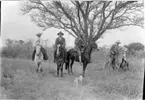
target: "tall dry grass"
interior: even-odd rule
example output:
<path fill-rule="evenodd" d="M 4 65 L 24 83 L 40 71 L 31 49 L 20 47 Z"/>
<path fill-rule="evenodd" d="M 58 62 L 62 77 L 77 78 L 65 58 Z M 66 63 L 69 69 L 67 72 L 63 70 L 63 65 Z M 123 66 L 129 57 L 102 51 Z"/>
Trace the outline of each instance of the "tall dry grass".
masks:
<path fill-rule="evenodd" d="M 140 100 L 142 96 L 143 74 L 144 69 L 142 61 L 139 59 L 134 58 L 136 57 L 132 57 L 128 59 L 128 60 L 130 64 L 130 70 L 125 72 L 123 71 L 116 71 L 109 75 L 106 73 L 106 69 L 101 69 L 105 67 L 104 66 L 103 57 L 102 60 L 95 63 L 89 64 L 86 71 L 86 77 L 84 78 L 83 85 L 79 85 L 78 89 L 73 86 L 73 82 L 74 78 L 78 76 L 80 73 L 81 68 L 76 62 L 73 68 L 74 72 L 74 75 L 69 76 L 65 70 L 64 71 L 64 76 L 63 78 L 59 77 L 56 76 L 56 65 L 50 62 L 43 63 L 44 71 L 43 75 L 37 74 L 35 71 L 36 66 L 35 66 L 34 62 L 28 60 L 10 59 L 3 58 L 2 61 L 2 73 L 1 88 L 3 96 L 0 97 L 3 98 L 12 99 L 33 100 Z M 98 55 L 101 57 L 101 54 Z"/>

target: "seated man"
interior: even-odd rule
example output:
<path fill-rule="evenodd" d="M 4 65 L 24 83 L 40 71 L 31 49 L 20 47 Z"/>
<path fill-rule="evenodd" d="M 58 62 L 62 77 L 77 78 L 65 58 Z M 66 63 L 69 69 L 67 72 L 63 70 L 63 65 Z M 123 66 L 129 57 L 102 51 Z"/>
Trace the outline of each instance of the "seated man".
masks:
<path fill-rule="evenodd" d="M 83 37 L 83 35 L 78 36 L 75 40 L 75 45 L 74 50 L 78 52 L 79 57 L 79 61 L 82 66 L 81 54 L 84 48 Z"/>
<path fill-rule="evenodd" d="M 110 56 L 113 61 L 113 58 L 115 58 L 115 65 L 116 67 L 119 66 L 119 60 L 118 62 L 119 52 L 119 48 L 120 50 L 119 44 L 121 44 L 121 42 L 119 41 L 115 41 L 117 42 L 113 45 L 112 46 L 110 49 Z"/>
<path fill-rule="evenodd" d="M 60 45 L 64 48 L 65 52 L 65 62 L 67 62 L 67 54 L 65 46 L 66 45 L 65 38 L 62 36 L 64 35 L 61 31 L 58 33 L 56 34 L 60 37 L 56 38 L 55 42 L 54 53 L 54 64 L 56 61 L 56 50 L 58 45 Z"/>

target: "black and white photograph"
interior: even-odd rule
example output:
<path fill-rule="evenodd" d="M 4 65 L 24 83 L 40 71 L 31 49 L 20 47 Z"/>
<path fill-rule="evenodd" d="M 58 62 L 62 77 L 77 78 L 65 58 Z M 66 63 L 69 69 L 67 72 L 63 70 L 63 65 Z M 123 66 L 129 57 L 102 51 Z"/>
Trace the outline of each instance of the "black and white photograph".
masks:
<path fill-rule="evenodd" d="M 0 70 L 1 74 L 0 79 L 0 100 L 145 100 L 143 93 L 144 89 L 145 57 L 145 41 L 144 18 L 144 0 L 138 0 L 134 1 L 128 0 L 58 0 L 8 0 L 4 1 L 0 1 L 0 16 L 1 14 L 0 23 L 0 63 L 1 65 Z"/>

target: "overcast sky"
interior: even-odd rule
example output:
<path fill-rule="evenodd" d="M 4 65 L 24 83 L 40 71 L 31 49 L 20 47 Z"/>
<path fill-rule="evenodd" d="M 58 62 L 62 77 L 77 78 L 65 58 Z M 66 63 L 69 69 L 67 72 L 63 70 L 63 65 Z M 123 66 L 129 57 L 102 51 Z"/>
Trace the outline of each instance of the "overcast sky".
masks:
<path fill-rule="evenodd" d="M 48 43 L 49 46 L 53 46 L 51 45 L 54 44 L 55 39 L 57 36 L 57 34 L 60 30 L 52 28 L 49 29 L 45 31 L 43 31 L 33 23 L 31 21 L 29 15 L 22 16 L 20 10 L 20 6 L 18 1 L 2 1 L 2 33 L 2 39 L 4 42 L 4 39 L 9 38 L 20 40 L 19 39 L 25 40 L 30 38 L 34 39 L 36 38 L 35 34 L 39 32 L 43 32 L 44 33 L 42 37 L 42 39 L 47 39 L 49 40 Z M 140 42 L 144 44 L 145 44 L 145 34 L 143 29 L 139 27 L 127 27 L 121 30 L 116 30 L 108 31 L 104 34 L 104 38 L 99 40 L 99 45 L 109 45 L 113 44 L 116 40 L 120 40 L 122 44 L 128 44 L 132 42 Z M 64 36 L 66 39 L 67 46 L 73 46 L 74 44 L 74 38 L 70 35 L 68 33 L 64 32 L 65 34 Z"/>

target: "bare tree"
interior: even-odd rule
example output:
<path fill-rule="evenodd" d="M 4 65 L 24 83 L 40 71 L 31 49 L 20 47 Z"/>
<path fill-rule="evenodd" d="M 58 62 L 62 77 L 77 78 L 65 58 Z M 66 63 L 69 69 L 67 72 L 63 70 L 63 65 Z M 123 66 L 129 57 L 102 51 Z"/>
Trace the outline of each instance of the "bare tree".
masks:
<path fill-rule="evenodd" d="M 66 2 L 60 1 L 53 1 L 49 0 L 45 1 L 35 0 L 29 0 L 22 2 L 21 9 L 24 15 L 25 14 L 30 13 L 31 18 L 34 23 L 38 26 L 43 28 L 45 30 L 52 27 L 60 29 L 63 29 L 74 37 L 81 35 L 79 34 L 83 34 L 85 42 L 89 43 L 91 41 L 97 41 L 102 35 L 107 30 L 119 28 L 125 26 L 133 25 L 143 27 L 143 3 L 132 1 L 103 1 L 99 0 L 95 1 L 70 1 Z"/>

